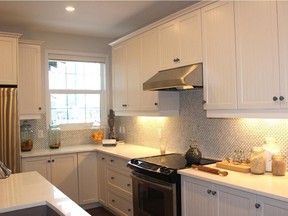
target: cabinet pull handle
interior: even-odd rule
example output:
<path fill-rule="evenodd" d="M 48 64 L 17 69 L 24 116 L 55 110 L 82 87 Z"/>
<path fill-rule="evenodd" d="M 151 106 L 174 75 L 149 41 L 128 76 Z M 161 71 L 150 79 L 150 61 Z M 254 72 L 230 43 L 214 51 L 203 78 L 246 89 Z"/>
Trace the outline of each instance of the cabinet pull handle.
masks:
<path fill-rule="evenodd" d="M 122 104 L 122 107 L 127 107 L 127 104 Z"/>
<path fill-rule="evenodd" d="M 174 60 L 173 58 L 173 62 L 175 62 L 175 63 L 180 61 L 180 59 L 179 58 L 175 58 Z"/>
<path fill-rule="evenodd" d="M 277 101 L 278 99 L 275 95 L 273 98 L 273 101 Z"/>
<path fill-rule="evenodd" d="M 280 101 L 283 101 L 285 98 L 282 96 L 279 97 Z"/>
<path fill-rule="evenodd" d="M 258 208 L 256 209 L 260 208 L 260 204 L 258 203 L 256 203 L 255 206 L 255 208 Z"/>
<path fill-rule="evenodd" d="M 216 195 L 218 193 L 216 191 L 212 191 L 212 195 Z"/>
<path fill-rule="evenodd" d="M 211 194 L 212 191 L 209 189 L 207 191 L 208 194 Z"/>

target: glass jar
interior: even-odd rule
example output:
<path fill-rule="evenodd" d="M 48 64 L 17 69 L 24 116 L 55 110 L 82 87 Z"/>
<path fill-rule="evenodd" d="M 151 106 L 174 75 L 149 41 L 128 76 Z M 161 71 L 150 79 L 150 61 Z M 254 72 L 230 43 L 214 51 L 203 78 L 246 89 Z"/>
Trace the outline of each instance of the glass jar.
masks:
<path fill-rule="evenodd" d="M 33 133 L 31 125 L 26 121 L 24 121 L 22 125 L 20 127 L 20 131 L 21 147 L 21 151 L 31 151 L 33 147 L 32 134 Z"/>
<path fill-rule="evenodd" d="M 265 166 L 265 160 L 264 151 L 262 147 L 253 147 L 251 151 L 250 159 L 250 163 L 251 173 L 256 174 L 264 174 L 265 172 L 266 167 Z"/>
<path fill-rule="evenodd" d="M 100 144 L 104 137 L 104 132 L 105 132 L 103 127 L 93 127 L 93 131 L 91 137 L 92 140 L 95 141 L 95 144 Z"/>
<path fill-rule="evenodd" d="M 276 176 L 285 176 L 286 170 L 286 156 L 282 154 L 276 154 L 272 156 L 272 174 Z"/>
<path fill-rule="evenodd" d="M 55 149 L 60 147 L 61 143 L 61 131 L 58 125 L 50 125 L 48 133 L 49 139 L 49 146 L 51 149 Z"/>

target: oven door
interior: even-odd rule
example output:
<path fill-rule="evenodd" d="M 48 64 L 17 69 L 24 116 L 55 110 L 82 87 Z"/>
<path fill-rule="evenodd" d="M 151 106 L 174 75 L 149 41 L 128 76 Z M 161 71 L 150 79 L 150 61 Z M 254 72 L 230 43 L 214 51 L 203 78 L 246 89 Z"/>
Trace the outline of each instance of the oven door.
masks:
<path fill-rule="evenodd" d="M 131 177 L 132 177 L 133 191 L 133 210 L 135 216 L 177 216 L 177 206 L 176 187 L 176 183 L 171 183 L 156 179 L 136 172 L 132 172 Z"/>

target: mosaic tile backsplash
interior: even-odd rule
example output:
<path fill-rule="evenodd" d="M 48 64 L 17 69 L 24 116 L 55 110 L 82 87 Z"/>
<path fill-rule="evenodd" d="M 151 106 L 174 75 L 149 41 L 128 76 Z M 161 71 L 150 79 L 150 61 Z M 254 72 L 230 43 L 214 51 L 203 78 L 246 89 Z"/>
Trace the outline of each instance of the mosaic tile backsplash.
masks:
<path fill-rule="evenodd" d="M 270 119 L 208 119 L 202 105 L 203 93 L 203 89 L 195 89 L 195 90 L 179 92 L 180 96 L 180 115 L 173 117 L 116 117 L 115 126 L 115 132 L 118 140 L 122 140 L 126 143 L 159 148 L 161 143 L 167 144 L 167 150 L 180 153 L 184 153 L 188 150 L 192 140 L 196 140 L 203 156 L 208 157 L 222 159 L 233 154 L 234 150 L 244 150 L 247 156 L 253 146 L 261 146 L 264 142 L 265 137 L 271 136 L 275 138 L 280 146 L 282 153 L 288 154 L 288 120 Z M 31 124 L 34 131 L 33 136 L 34 148 L 48 148 L 48 133 L 46 129 L 46 120 L 44 114 L 40 120 L 33 120 L 27 121 Z M 81 144 L 92 144 L 93 142 L 90 138 L 92 130 L 78 130 L 74 131 L 61 131 L 62 146 Z M 39 129 L 44 131 L 44 138 L 37 138 L 37 132 Z"/>
<path fill-rule="evenodd" d="M 128 143 L 159 148 L 160 143 L 166 143 L 168 150 L 180 153 L 184 153 L 188 150 L 192 140 L 197 140 L 199 149 L 205 157 L 222 159 L 233 155 L 234 150 L 243 150 L 246 155 L 250 155 L 251 147 L 263 145 L 265 137 L 274 137 L 280 146 L 282 153 L 288 154 L 288 120 L 270 119 L 208 119 L 202 105 L 203 97 L 203 89 L 196 89 L 189 91 L 184 91 L 180 92 L 180 115 L 173 117 L 116 117 L 115 128 L 117 137 Z M 162 138 L 158 136 L 161 129 Z M 125 128 L 125 133 L 123 133 L 123 125 Z"/>

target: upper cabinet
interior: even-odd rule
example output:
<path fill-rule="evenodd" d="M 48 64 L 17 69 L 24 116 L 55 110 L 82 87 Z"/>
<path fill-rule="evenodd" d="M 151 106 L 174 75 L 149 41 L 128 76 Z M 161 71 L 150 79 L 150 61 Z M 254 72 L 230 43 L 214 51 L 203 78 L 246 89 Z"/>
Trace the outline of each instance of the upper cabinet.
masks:
<path fill-rule="evenodd" d="M 204 105 L 207 110 L 212 109 L 237 109 L 236 72 L 236 65 L 234 19 L 234 9 L 233 2 L 225 1 L 221 1 L 202 8 L 202 20 L 203 42 L 203 54 L 204 76 Z"/>
<path fill-rule="evenodd" d="M 288 60 L 287 62 L 288 56 L 288 30 L 287 26 L 288 14 L 288 2 L 284 1 L 278 1 L 277 3 L 278 19 L 278 23 L 279 45 L 279 51 L 280 73 L 280 94 L 275 96 L 279 97 L 278 104 L 280 100 L 281 109 L 282 108 L 288 108 Z"/>
<path fill-rule="evenodd" d="M 279 88 L 279 68 L 278 45 L 277 12 L 276 1 L 235 1 L 235 18 L 237 69 L 238 105 L 238 109 L 272 109 L 280 107 L 279 102 L 281 100 L 280 96 L 286 96 L 284 95 L 280 95 Z"/>
<path fill-rule="evenodd" d="M 41 97 L 41 53 L 41 42 L 29 41 L 20 40 L 19 47 L 19 109 L 20 119 L 39 119 L 42 110 Z"/>
<path fill-rule="evenodd" d="M 191 64 L 196 63 L 202 62 L 202 49 L 201 26 L 201 20 L 200 9 L 195 11 L 191 12 L 158 27 L 159 41 L 159 69 L 161 70 L 178 67 Z"/>
<path fill-rule="evenodd" d="M 0 32 L 0 84 L 3 85 L 17 85 L 18 83 L 18 39 L 21 35 L 20 34 L 8 33 Z"/>
<path fill-rule="evenodd" d="M 179 113 L 179 96 L 178 92 L 162 93 L 147 91 L 143 91 L 143 83 L 158 72 L 158 42 L 157 38 L 158 34 L 156 29 L 153 29 L 130 39 L 113 47 L 112 52 L 113 99 L 113 108 L 115 111 L 116 115 L 146 115 L 150 116 L 165 115 L 174 115 Z"/>

